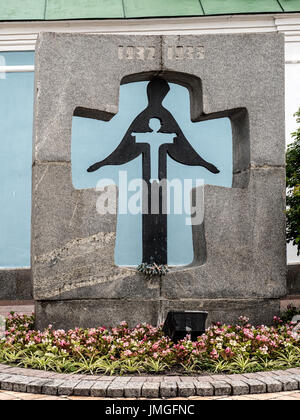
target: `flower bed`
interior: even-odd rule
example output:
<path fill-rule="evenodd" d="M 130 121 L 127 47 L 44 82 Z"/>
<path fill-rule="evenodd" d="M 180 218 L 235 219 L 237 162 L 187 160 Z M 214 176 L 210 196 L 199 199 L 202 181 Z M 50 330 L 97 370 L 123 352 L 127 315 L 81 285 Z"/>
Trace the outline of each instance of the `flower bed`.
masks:
<path fill-rule="evenodd" d="M 161 328 L 155 328 L 149 325 L 140 325 L 130 330 L 125 322 L 116 328 L 78 329 L 67 331 L 55 330 L 51 327 L 42 332 L 34 330 L 34 317 L 22 316 L 12 313 L 7 319 L 5 336 L 0 342 L 0 363 L 6 363 L 23 367 L 67 373 L 112 374 L 165 373 L 172 371 L 190 373 L 213 372 L 239 373 L 300 367 L 300 347 L 299 336 L 294 331 L 295 323 L 284 323 L 278 318 L 274 318 L 274 327 L 265 326 L 253 327 L 246 318 L 240 318 L 239 324 L 234 326 L 217 324 L 208 329 L 195 343 L 187 337 L 175 345 L 170 339 L 164 336 Z"/>

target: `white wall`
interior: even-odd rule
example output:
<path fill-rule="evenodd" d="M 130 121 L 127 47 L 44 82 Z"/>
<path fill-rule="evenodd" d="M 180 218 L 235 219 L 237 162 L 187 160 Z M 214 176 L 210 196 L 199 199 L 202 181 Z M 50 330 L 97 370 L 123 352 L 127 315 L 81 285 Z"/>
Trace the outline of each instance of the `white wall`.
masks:
<path fill-rule="evenodd" d="M 286 140 L 288 145 L 292 140 L 290 133 L 296 130 L 297 126 L 296 119 L 293 115 L 300 107 L 300 42 L 295 42 L 291 43 L 286 43 Z"/>
<path fill-rule="evenodd" d="M 292 42 L 286 44 L 286 140 L 287 144 L 291 143 L 293 140 L 290 134 L 295 131 L 299 125 L 296 123 L 296 119 L 293 115 L 300 107 L 300 42 Z M 300 256 L 297 256 L 296 247 L 293 247 L 292 244 L 288 244 L 287 249 L 287 255 L 289 263 L 300 262 Z"/>

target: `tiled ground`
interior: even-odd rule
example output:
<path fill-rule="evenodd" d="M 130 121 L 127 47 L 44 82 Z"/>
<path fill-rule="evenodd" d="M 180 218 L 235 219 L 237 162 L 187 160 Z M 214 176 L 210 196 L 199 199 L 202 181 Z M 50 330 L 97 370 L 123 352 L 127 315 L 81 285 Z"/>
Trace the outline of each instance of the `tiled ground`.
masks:
<path fill-rule="evenodd" d="M 249 401 L 258 400 L 288 400 L 293 401 L 300 400 L 300 391 L 292 391 L 294 392 L 289 392 L 274 394 L 261 394 L 248 396 L 224 397 L 200 397 L 180 398 L 168 399 L 168 401 L 173 401 L 177 400 L 186 401 L 193 401 L 216 400 L 251 400 Z M 125 399 L 117 398 L 110 399 L 108 398 L 99 398 L 77 397 L 62 397 L 50 396 L 31 394 L 20 393 L 5 391 L 0 391 L 0 400 L 59 400 L 63 401 L 82 400 L 97 400 L 114 401 L 123 400 Z M 135 400 L 137 399 L 126 399 L 126 401 Z M 137 400 L 143 400 L 142 398 Z"/>

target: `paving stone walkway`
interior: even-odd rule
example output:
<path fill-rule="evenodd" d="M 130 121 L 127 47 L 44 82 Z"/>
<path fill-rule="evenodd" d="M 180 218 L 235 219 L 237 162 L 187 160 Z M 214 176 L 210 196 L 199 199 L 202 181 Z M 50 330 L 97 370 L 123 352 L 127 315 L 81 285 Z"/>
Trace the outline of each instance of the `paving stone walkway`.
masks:
<path fill-rule="evenodd" d="M 121 377 L 117 376 L 85 375 L 74 375 L 60 374 L 12 367 L 0 364 L 0 389 L 5 392 L 12 392 L 45 395 L 56 397 L 83 397 L 106 398 L 144 398 L 151 399 L 166 398 L 221 397 L 252 396 L 256 394 L 274 394 L 282 392 L 290 392 L 294 397 L 300 389 L 300 368 L 290 369 L 283 371 L 276 371 L 261 373 L 238 375 L 213 375 L 188 377 L 184 376 L 127 376 Z"/>

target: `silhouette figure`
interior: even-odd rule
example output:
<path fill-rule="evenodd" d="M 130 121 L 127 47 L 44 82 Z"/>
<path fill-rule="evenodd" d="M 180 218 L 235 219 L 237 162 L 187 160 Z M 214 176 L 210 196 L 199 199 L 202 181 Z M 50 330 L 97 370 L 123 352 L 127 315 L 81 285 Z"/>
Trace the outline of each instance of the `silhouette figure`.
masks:
<path fill-rule="evenodd" d="M 105 159 L 88 168 L 88 172 L 94 172 L 107 165 L 122 165 L 133 160 L 142 154 L 143 164 L 143 178 L 148 188 L 143 193 L 143 197 L 148 193 L 148 214 L 143 214 L 143 262 L 148 263 L 167 264 L 167 215 L 163 213 L 162 202 L 162 190 L 158 183 L 153 183 L 155 187 L 159 189 L 158 195 L 159 199 L 159 214 L 151 214 L 151 206 L 152 194 L 151 183 L 157 175 L 159 180 L 167 180 L 167 155 L 179 163 L 192 166 L 201 166 L 215 174 L 219 173 L 218 169 L 212 164 L 204 160 L 193 148 L 185 137 L 178 124 L 170 112 L 161 104 L 170 90 L 168 83 L 163 78 L 155 78 L 149 82 L 147 89 L 148 107 L 138 115 L 130 126 L 119 146 Z M 153 133 L 144 136 L 140 133 Z M 161 132 L 161 140 L 157 141 Z M 168 139 L 163 143 L 164 136 Z M 155 120 L 159 120 L 160 128 L 158 124 Z"/>
<path fill-rule="evenodd" d="M 165 179 L 166 176 L 160 178 L 159 169 L 159 160 L 160 146 L 169 143 L 173 143 L 176 133 L 169 134 L 165 133 L 160 133 L 161 123 L 159 119 L 152 118 L 149 123 L 149 126 L 152 131 L 151 133 L 132 133 L 136 139 L 136 143 L 150 143 L 150 169 L 151 177 L 150 182 L 152 183 L 155 181 L 159 182 L 159 179 Z"/>
<path fill-rule="evenodd" d="M 149 121 L 154 118 L 161 120 L 161 128 L 158 132 L 165 133 L 176 133 L 177 137 L 172 144 L 166 145 L 163 150 L 173 159 L 180 163 L 192 166 L 202 166 L 211 172 L 216 174 L 220 172 L 214 165 L 204 160 L 193 148 L 185 137 L 179 126 L 173 116 L 167 109 L 163 107 L 162 102 L 170 90 L 168 83 L 164 79 L 156 78 L 148 83 L 147 91 L 149 103 L 147 108 L 139 114 L 130 126 L 119 146 L 112 154 L 102 161 L 91 166 L 87 172 L 93 172 L 107 165 L 122 165 L 138 157 L 141 153 L 145 153 L 145 146 L 135 142 L 135 137 L 131 134 L 136 133 L 142 133 L 153 132 L 149 127 Z"/>

